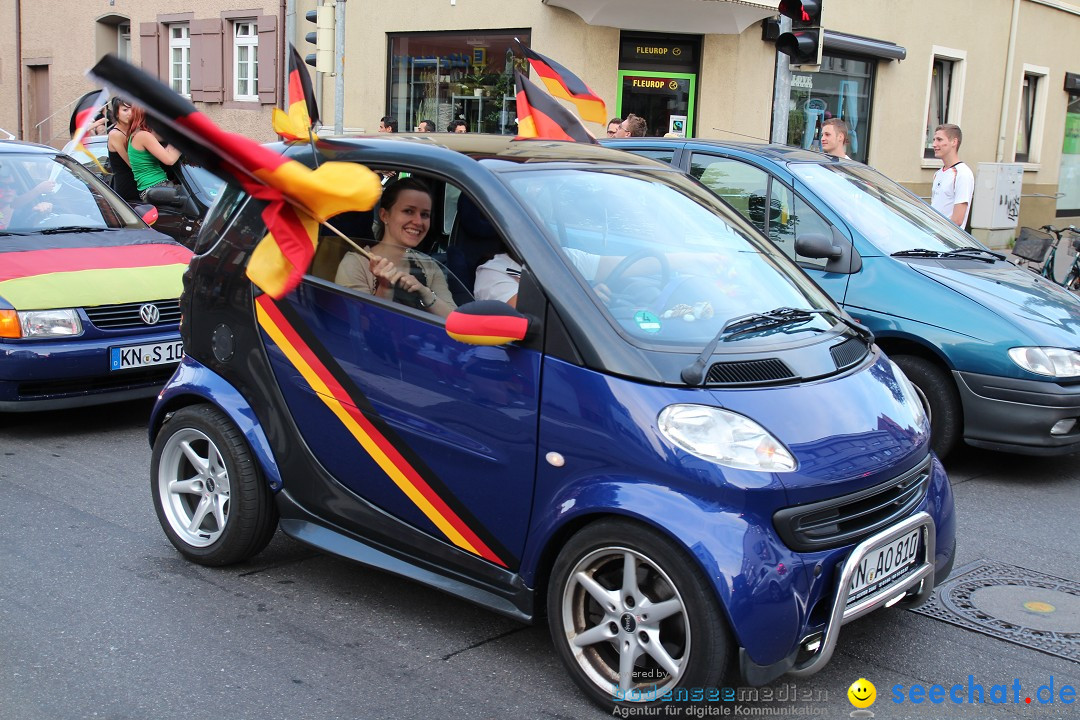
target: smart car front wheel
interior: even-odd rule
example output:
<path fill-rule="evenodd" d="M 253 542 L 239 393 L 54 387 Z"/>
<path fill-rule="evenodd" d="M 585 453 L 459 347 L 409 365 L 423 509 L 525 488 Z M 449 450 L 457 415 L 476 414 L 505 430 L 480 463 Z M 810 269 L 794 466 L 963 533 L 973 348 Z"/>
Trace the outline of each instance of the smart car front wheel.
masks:
<path fill-rule="evenodd" d="M 668 538 L 643 525 L 607 519 L 587 527 L 574 536 L 562 550 L 554 566 L 547 598 L 550 630 L 558 653 L 576 682 L 595 701 L 608 708 L 628 703 L 649 703 L 678 688 L 720 687 L 733 651 L 728 626 L 711 587 L 686 554 Z"/>
<path fill-rule="evenodd" d="M 267 545 L 276 530 L 278 515 L 271 493 L 240 431 L 221 410 L 209 405 L 196 405 L 180 409 L 165 422 L 154 443 L 151 468 L 152 495 L 159 522 L 173 545 L 186 557 L 203 565 L 218 566 L 243 561 L 258 553 Z"/>

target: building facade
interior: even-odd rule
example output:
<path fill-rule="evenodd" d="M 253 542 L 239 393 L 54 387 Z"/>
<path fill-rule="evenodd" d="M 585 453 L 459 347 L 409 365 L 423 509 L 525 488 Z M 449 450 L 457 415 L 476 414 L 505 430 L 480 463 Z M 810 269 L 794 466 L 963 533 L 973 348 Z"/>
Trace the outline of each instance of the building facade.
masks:
<path fill-rule="evenodd" d="M 968 164 L 1018 162 L 1024 165 L 1019 225 L 1080 223 L 1080 55 L 1070 50 L 1080 35 L 1080 5 L 1074 0 L 919 0 L 901 5 L 880 0 L 823 0 L 824 57 L 817 72 L 788 71 L 762 21 L 775 16 L 777 0 L 429 0 L 416 3 L 376 3 L 365 0 L 343 0 L 345 13 L 342 109 L 345 131 L 374 132 L 382 115 L 393 115 L 404 132 L 429 119 L 442 131 L 453 120 L 464 120 L 471 131 L 515 133 L 512 68 L 526 68 L 515 48 L 518 39 L 575 71 L 607 102 L 611 117 L 633 112 L 649 120 L 649 134 L 784 142 L 814 148 L 823 119 L 840 116 L 852 127 L 850 153 L 926 197 L 939 164 L 929 149 L 929 136 L 940 121 L 959 124 L 965 133 L 960 155 Z M 316 28 L 302 18 L 318 0 L 291 0 L 226 8 L 204 1 L 64 0 L 63 23 L 73 32 L 57 32 L 55 5 L 0 0 L 0 16 L 16 20 L 21 33 L 0 29 L 0 84 L 9 100 L 0 110 L 0 126 L 23 137 L 58 145 L 67 139 L 65 106 L 91 87 L 82 73 L 104 51 L 121 52 L 183 92 L 218 123 L 260 140 L 271 140 L 270 109 L 282 103 L 284 40 L 291 36 L 302 54 L 315 50 L 303 37 Z M 320 73 L 315 77 L 324 123 L 333 123 L 335 77 Z M 590 130 L 601 136 L 605 127 L 591 123 Z"/>

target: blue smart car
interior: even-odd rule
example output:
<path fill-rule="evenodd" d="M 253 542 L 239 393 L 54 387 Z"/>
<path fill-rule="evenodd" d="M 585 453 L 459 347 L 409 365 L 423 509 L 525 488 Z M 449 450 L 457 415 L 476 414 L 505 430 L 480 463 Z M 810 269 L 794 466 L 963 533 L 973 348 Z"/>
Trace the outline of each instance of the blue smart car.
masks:
<path fill-rule="evenodd" d="M 1032 455 L 1068 454 L 1080 450 L 1080 298 L 991 252 L 905 189 L 868 166 L 786 146 L 700 140 L 633 140 L 604 143 L 669 163 L 693 175 L 765 233 L 843 307 L 874 332 L 879 346 L 902 368 L 927 401 L 932 418 L 934 450 L 943 457 L 961 440 L 975 447 Z"/>
<path fill-rule="evenodd" d="M 859 326 L 745 221 L 686 175 L 652 161 L 593 146 L 470 135 L 320 140 L 321 159 L 361 163 L 390 177 L 377 212 L 342 215 L 332 221 L 350 237 L 324 236 L 309 275 L 282 300 L 258 292 L 242 272 L 264 230 L 260 202 L 230 184 L 203 226 L 182 298 L 186 358 L 159 398 L 151 419 L 151 483 L 157 515 L 168 539 L 191 561 L 213 566 L 244 561 L 263 549 L 277 528 L 306 544 L 418 581 L 528 623 L 546 617 L 558 655 L 583 691 L 599 704 L 648 703 L 723 684 L 735 670 L 752 684 L 817 671 L 829 660 L 843 623 L 887 605 L 918 603 L 950 572 L 955 552 L 953 500 L 948 479 L 929 447 L 929 424 L 913 387 Z M 471 296 L 480 264 L 510 285 L 512 302 Z M 280 148 L 301 163 L 315 164 L 310 146 Z"/>

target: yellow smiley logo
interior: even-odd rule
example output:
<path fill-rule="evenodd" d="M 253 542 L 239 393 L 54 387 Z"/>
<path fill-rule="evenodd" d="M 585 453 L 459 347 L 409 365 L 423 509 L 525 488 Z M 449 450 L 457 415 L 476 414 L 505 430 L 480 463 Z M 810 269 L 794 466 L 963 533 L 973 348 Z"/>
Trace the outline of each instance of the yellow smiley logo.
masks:
<path fill-rule="evenodd" d="M 864 709 L 870 707 L 876 699 L 876 688 L 872 683 L 864 678 L 860 678 L 851 685 L 848 690 L 848 696 L 849 700 L 853 706 L 860 709 Z"/>

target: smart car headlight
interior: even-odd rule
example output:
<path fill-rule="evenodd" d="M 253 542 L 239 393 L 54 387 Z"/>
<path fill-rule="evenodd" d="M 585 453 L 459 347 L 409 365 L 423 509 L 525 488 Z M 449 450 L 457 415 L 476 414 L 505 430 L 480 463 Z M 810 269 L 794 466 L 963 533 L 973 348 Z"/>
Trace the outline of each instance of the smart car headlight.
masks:
<path fill-rule="evenodd" d="M 18 311 L 19 324 L 23 337 L 64 336 L 74 336 L 82 333 L 82 325 L 75 309 L 53 309 L 52 310 Z"/>
<path fill-rule="evenodd" d="M 1077 351 L 1065 349 L 1048 347 L 1020 347 L 1009 349 L 1008 355 L 1018 366 L 1030 372 L 1041 375 L 1056 377 L 1073 377 L 1080 376 L 1080 355 Z"/>
<path fill-rule="evenodd" d="M 717 407 L 687 404 L 678 404 L 665 407 L 658 416 L 659 428 L 664 437 L 685 451 L 703 459 L 725 466 L 741 469 L 782 472 L 795 470 L 796 462 L 788 449 L 770 433 L 757 423 L 742 415 Z"/>
<path fill-rule="evenodd" d="M 889 360 L 893 373 L 897 380 L 906 405 L 910 407 L 914 416 L 915 422 L 920 428 L 926 428 L 928 423 L 926 412 L 926 400 L 922 394 L 905 374 L 900 367 L 891 360 Z"/>

